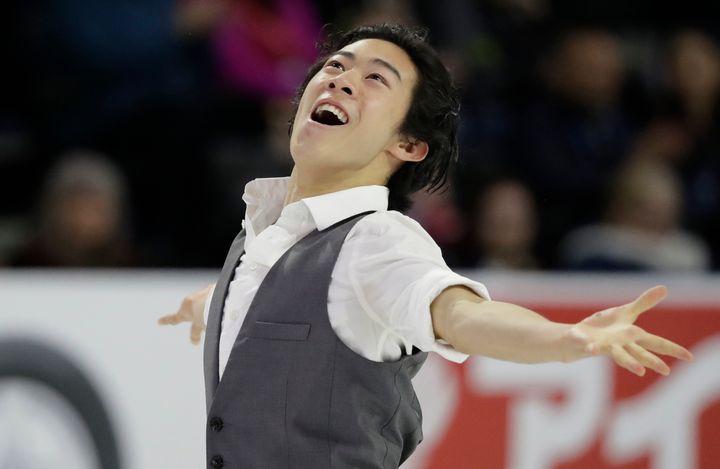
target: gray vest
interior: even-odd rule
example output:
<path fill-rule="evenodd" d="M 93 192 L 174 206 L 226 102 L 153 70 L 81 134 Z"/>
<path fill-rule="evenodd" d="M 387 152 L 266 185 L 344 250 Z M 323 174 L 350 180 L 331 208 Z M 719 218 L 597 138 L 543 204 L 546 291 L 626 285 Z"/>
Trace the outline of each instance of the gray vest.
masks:
<path fill-rule="evenodd" d="M 272 267 L 256 293 L 229 357 L 221 382 L 218 378 L 218 350 L 222 311 L 229 284 L 243 250 L 244 232 L 240 233 L 232 244 L 212 298 L 205 341 L 204 360 L 207 409 L 207 464 L 209 468 L 256 469 L 314 469 L 333 468 L 396 469 L 412 452 L 422 439 L 421 412 L 411 381 L 426 359 L 427 354 L 418 352 L 394 362 L 373 362 L 352 351 L 337 337 L 328 319 L 327 301 L 331 275 L 342 245 L 350 229 L 366 214 L 359 214 L 321 231 L 315 230 L 291 247 Z"/>

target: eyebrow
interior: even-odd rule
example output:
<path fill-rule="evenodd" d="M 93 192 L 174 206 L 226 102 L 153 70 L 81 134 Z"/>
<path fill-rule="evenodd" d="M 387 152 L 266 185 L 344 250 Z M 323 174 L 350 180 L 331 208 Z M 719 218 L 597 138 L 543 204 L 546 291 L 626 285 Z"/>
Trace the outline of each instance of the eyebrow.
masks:
<path fill-rule="evenodd" d="M 393 65 L 386 61 L 380 58 L 372 58 L 370 62 L 384 67 L 391 71 L 397 77 L 400 82 L 402 82 L 402 78 L 400 72 Z M 356 60 L 356 56 L 354 53 L 347 51 L 338 51 L 333 55 L 340 55 L 346 57 L 351 60 Z"/>

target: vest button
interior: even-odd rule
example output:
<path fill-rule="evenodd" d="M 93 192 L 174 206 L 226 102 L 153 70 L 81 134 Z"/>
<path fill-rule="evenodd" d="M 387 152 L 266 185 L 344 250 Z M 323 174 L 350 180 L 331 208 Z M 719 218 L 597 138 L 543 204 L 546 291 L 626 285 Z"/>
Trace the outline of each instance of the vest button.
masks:
<path fill-rule="evenodd" d="M 217 417 L 212 417 L 210 420 L 209 425 L 211 430 L 215 432 L 219 432 L 223 429 L 224 423 L 221 418 Z"/>
<path fill-rule="evenodd" d="M 211 467 L 216 469 L 220 469 L 224 466 L 224 462 L 223 458 L 219 455 L 214 455 L 216 456 L 213 456 L 210 462 Z"/>

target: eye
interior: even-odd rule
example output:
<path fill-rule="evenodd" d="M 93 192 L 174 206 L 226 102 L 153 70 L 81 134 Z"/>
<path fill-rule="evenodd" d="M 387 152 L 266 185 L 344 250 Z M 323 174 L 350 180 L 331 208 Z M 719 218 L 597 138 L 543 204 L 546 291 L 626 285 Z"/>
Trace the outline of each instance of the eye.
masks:
<path fill-rule="evenodd" d="M 387 83 L 384 77 L 381 75 L 377 73 L 372 73 L 366 77 L 372 80 L 375 80 L 387 85 Z"/>
<path fill-rule="evenodd" d="M 331 67 L 339 69 L 344 71 L 344 66 L 339 62 L 335 60 L 330 60 L 326 65 L 327 67 Z"/>

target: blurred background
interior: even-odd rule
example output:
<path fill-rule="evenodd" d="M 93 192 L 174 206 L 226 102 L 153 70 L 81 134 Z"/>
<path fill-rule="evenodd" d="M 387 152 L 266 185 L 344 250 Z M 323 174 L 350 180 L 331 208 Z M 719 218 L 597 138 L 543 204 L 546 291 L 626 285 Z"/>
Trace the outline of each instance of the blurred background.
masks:
<path fill-rule="evenodd" d="M 287 132 L 291 96 L 317 54 L 315 46 L 328 31 L 379 21 L 425 25 L 462 92 L 461 162 L 446 192 L 416 194 L 409 215 L 421 223 L 441 247 L 449 266 L 487 284 L 494 298 L 530 306 L 557 320 L 572 321 L 611 304 L 628 301 L 650 285 L 667 283 L 672 297 L 641 325 L 690 347 L 698 358 L 693 365 L 676 364 L 671 379 L 634 378 L 600 360 L 526 367 L 474 357 L 461 367 L 431 357 L 416 383 L 425 414 L 426 439 L 407 469 L 645 469 L 714 469 L 720 459 L 720 120 L 720 1 L 416 0 L 8 0 L 0 8 L 0 390 L 0 467 L 4 469 L 202 467 L 204 456 L 204 406 L 201 349 L 189 347 L 185 330 L 155 327 L 156 318 L 175 309 L 183 296 L 214 281 L 244 217 L 243 186 L 253 178 L 288 175 L 292 167 Z"/>
<path fill-rule="evenodd" d="M 382 21 L 427 25 L 462 91 L 461 162 L 449 193 L 417 196 L 412 215 L 435 237 L 451 267 L 468 268 L 699 271 L 720 270 L 720 98 L 720 4 L 713 2 L 511 0 L 387 1 L 341 2 L 333 0 L 35 0 L 5 2 L 0 19 L 4 62 L 0 101 L 0 266 L 218 267 L 245 214 L 241 198 L 245 183 L 256 177 L 287 175 L 292 168 L 285 125 L 291 114 L 290 97 L 315 55 L 315 43 L 323 38 L 325 23 L 337 28 Z"/>

